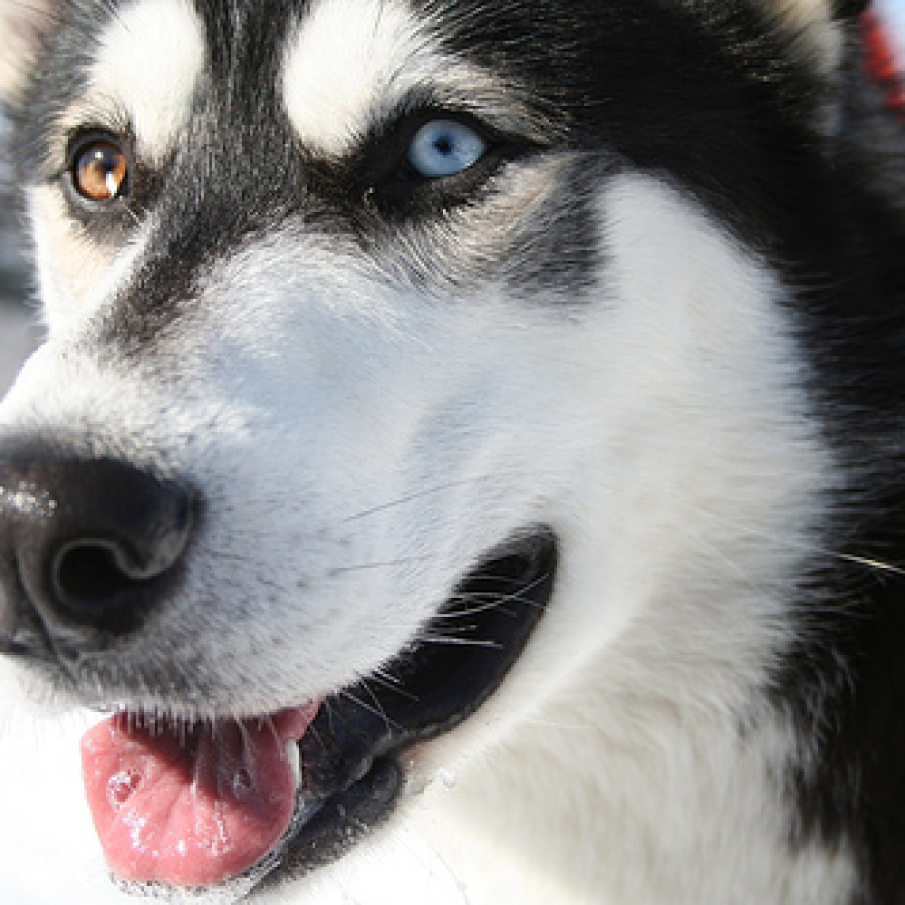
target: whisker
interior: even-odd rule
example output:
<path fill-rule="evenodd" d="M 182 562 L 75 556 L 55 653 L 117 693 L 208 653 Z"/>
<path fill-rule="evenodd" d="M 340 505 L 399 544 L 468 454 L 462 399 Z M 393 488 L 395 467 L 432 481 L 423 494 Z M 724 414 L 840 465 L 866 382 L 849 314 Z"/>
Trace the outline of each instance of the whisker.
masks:
<path fill-rule="evenodd" d="M 449 612 L 441 612 L 436 614 L 433 618 L 439 620 L 453 620 L 463 617 L 478 615 L 494 610 L 501 609 L 512 599 L 503 595 L 502 597 L 484 602 L 477 602 L 477 598 L 469 598 L 468 602 L 475 604 L 464 608 Z"/>
<path fill-rule="evenodd" d="M 855 564 L 861 565 L 873 570 L 889 573 L 901 577 L 905 576 L 905 568 L 868 557 L 864 557 L 853 554 L 835 553 L 831 551 L 816 551 L 828 556 L 851 562 Z"/>
<path fill-rule="evenodd" d="M 874 571 L 884 572 L 901 577 L 905 577 L 905 568 L 897 565 L 867 556 L 836 551 L 815 544 L 783 538 L 782 542 L 787 548 L 805 553 L 812 554 L 859 565 Z M 704 514 L 726 526 L 762 540 L 777 542 L 779 539 L 766 532 L 751 526 L 740 523 L 709 510 L 701 510 Z"/>
<path fill-rule="evenodd" d="M 471 479 L 463 479 L 438 485 L 400 497 L 361 511 L 347 517 L 342 521 L 347 522 L 359 520 L 385 511 L 392 508 L 399 507 L 435 494 L 459 487 L 471 485 L 475 482 Z"/>
<path fill-rule="evenodd" d="M 376 697 L 371 689 L 367 688 L 366 684 L 363 682 L 359 684 L 375 699 L 376 707 L 368 704 L 355 695 L 348 689 L 343 689 L 340 693 L 342 696 L 347 698 L 367 712 L 381 719 L 389 730 L 399 730 L 401 727 L 396 723 L 389 719 L 384 709 Z"/>
<path fill-rule="evenodd" d="M 502 608 L 509 603 L 516 602 L 535 609 L 544 610 L 546 606 L 523 596 L 536 588 L 549 577 L 545 575 L 539 577 L 529 584 L 510 594 L 459 594 L 454 599 L 454 603 L 461 602 L 482 601 L 482 598 L 489 598 L 468 609 L 455 609 L 439 613 L 433 618 L 454 619 L 458 617 L 476 614 L 497 608 Z"/>
<path fill-rule="evenodd" d="M 400 680 L 386 672 L 377 670 L 369 677 L 369 681 L 375 682 L 394 694 L 401 696 L 413 702 L 419 702 L 421 699 L 419 695 L 409 691 L 405 688 Z"/>
<path fill-rule="evenodd" d="M 401 557 L 397 559 L 382 561 L 376 561 L 336 567 L 329 570 L 329 576 L 334 577 L 341 574 L 384 568 L 391 568 L 404 565 L 431 561 L 437 558 L 437 554 L 422 554 L 422 555 L 407 557 Z"/>
<path fill-rule="evenodd" d="M 440 635 L 432 633 L 423 633 L 418 637 L 419 643 L 442 645 L 463 646 L 497 650 L 501 649 L 501 645 L 494 641 L 488 639 L 458 638 L 448 635 Z"/>

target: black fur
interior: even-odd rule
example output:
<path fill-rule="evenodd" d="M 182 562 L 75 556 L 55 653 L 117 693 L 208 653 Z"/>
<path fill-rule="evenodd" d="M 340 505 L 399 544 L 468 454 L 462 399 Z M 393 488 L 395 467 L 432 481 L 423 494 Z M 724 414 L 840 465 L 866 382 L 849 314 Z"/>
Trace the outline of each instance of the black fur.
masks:
<path fill-rule="evenodd" d="M 790 792 L 800 806 L 801 832 L 820 836 L 828 845 L 851 844 L 861 865 L 862 887 L 854 905 L 893 905 L 905 901 L 905 776 L 900 766 L 905 749 L 905 720 L 900 703 L 905 697 L 905 586 L 905 491 L 901 480 L 905 463 L 905 423 L 901 389 L 905 375 L 905 260 L 901 252 L 904 233 L 900 201 L 894 194 L 899 172 L 904 126 L 874 101 L 875 88 L 865 79 L 858 44 L 850 43 L 841 121 L 844 125 L 831 152 L 832 177 L 824 193 L 825 228 L 814 229 L 809 256 L 811 279 L 798 293 L 803 335 L 813 367 L 812 391 L 821 414 L 826 438 L 846 471 L 847 485 L 834 496 L 835 519 L 824 540 L 827 557 L 817 557 L 799 603 L 802 622 L 810 630 L 788 659 L 777 687 L 779 702 L 795 716 L 803 738 L 817 747 L 816 769 L 791 773 Z"/>

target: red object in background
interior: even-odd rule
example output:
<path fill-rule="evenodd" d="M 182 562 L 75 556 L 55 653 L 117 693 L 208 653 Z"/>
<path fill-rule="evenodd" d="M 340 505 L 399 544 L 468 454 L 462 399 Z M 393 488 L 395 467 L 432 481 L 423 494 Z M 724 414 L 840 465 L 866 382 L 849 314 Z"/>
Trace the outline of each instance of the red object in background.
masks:
<path fill-rule="evenodd" d="M 869 11 L 862 14 L 859 24 L 866 72 L 885 91 L 887 107 L 905 120 L 905 79 L 899 67 L 894 48 L 882 19 L 874 12 Z"/>

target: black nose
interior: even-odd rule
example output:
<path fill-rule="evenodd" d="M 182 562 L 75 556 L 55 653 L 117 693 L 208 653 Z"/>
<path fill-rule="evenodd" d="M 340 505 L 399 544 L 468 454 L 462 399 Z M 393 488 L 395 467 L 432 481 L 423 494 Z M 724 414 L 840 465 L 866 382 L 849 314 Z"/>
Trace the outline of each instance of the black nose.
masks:
<path fill-rule="evenodd" d="M 59 640 L 72 645 L 133 631 L 174 584 L 190 534 L 194 496 L 187 487 L 116 459 L 52 455 L 32 449 L 0 450 L 0 651 L 33 647 L 38 636 L 53 644 Z"/>

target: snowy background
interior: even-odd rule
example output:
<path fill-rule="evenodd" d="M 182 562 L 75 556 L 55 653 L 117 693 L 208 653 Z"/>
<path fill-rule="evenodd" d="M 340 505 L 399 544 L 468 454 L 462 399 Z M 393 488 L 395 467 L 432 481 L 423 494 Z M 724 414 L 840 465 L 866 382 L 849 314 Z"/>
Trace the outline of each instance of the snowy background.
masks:
<path fill-rule="evenodd" d="M 0 662 L 0 863 L 0 904 L 14 905 L 134 905 L 137 900 L 114 893 L 103 873 L 101 857 L 84 803 L 78 756 L 79 739 L 89 723 L 85 718 L 70 716 L 50 717 L 33 713 L 20 707 L 8 665 Z M 2 188 L 7 172 L 0 167 L 0 394 L 9 384 L 26 353 L 40 341 L 40 329 L 23 299 L 27 296 L 23 262 L 19 255 L 13 206 Z M 905 0 L 876 0 L 875 4 L 897 27 L 902 39 L 902 60 L 905 65 Z"/>
<path fill-rule="evenodd" d="M 874 0 L 874 6 L 882 12 L 890 23 L 896 30 L 900 38 L 900 45 L 903 51 L 901 59 L 905 59 L 905 0 Z"/>

